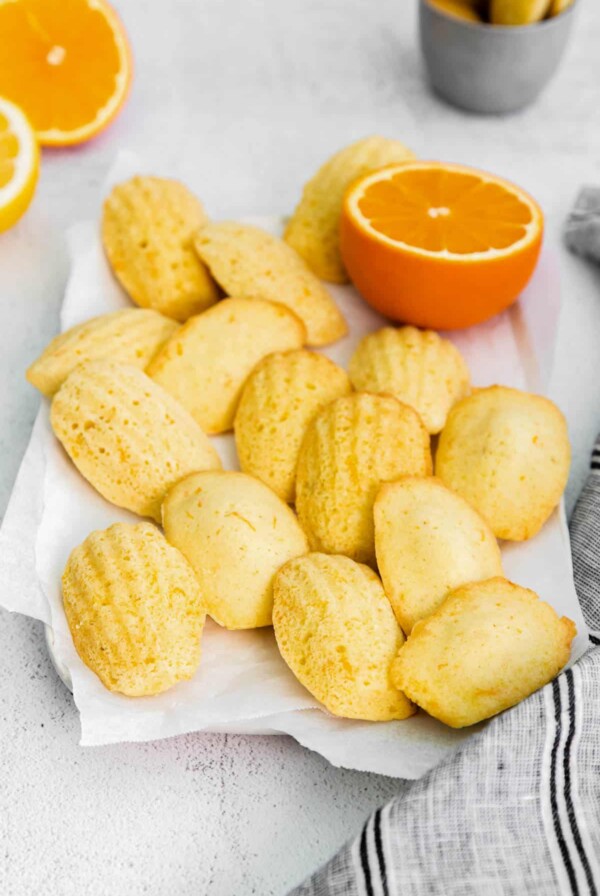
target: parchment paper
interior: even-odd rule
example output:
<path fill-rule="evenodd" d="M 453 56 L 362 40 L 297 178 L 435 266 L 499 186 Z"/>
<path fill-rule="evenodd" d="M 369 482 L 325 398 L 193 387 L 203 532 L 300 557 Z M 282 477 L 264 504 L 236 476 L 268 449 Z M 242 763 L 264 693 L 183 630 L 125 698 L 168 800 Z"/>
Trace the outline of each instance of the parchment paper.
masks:
<path fill-rule="evenodd" d="M 54 628 L 55 653 L 71 674 L 75 701 L 80 711 L 83 746 L 149 740 L 200 730 L 248 733 L 287 733 L 336 765 L 406 778 L 419 778 L 480 727 L 455 732 L 423 714 L 402 722 L 372 723 L 337 719 L 326 713 L 292 675 L 278 654 L 271 629 L 230 633 L 209 621 L 203 639 L 203 659 L 195 679 L 157 697 L 128 698 L 109 693 L 76 654 L 65 619 L 60 594 L 60 577 L 70 551 L 92 531 L 118 521 L 134 520 L 134 516 L 107 503 L 80 477 L 50 430 L 47 400 L 43 400 L 0 533 L 0 570 L 3 586 L 0 602 L 5 608 L 43 620 Z M 532 282 L 517 305 L 489 323 L 452 336 L 469 363 L 475 385 L 499 383 L 543 392 L 549 380 L 560 304 L 557 265 L 546 248 Z M 587 632 L 574 589 L 567 527 L 561 506 L 537 537 L 527 543 L 502 545 L 503 560 L 507 577 L 538 592 L 561 613 L 574 618 L 579 632 L 572 652 L 572 662 L 587 648 Z M 93 315 L 127 306 L 129 302 L 112 277 L 104 258 L 96 221 L 77 224 L 68 232 L 73 265 L 60 318 L 63 330 Z M 385 321 L 367 307 L 351 287 L 331 287 L 350 325 L 350 335 L 324 353 L 345 366 L 360 336 L 383 325 Z M 110 172 L 105 188 L 143 169 L 135 157 L 121 153 Z M 232 435 L 214 439 L 227 469 L 238 467 Z M 278 233 L 281 219 L 244 219 Z"/>

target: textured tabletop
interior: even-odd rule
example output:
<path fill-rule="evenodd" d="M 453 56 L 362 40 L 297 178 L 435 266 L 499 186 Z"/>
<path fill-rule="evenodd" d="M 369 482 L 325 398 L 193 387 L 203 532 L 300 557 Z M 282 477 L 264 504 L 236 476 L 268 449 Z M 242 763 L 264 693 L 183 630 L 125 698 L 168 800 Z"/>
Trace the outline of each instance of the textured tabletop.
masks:
<path fill-rule="evenodd" d="M 600 130 L 597 53 L 600 42 L 600 5 L 581 0 L 570 48 L 559 75 L 534 107 L 511 118 L 473 117 L 454 110 L 432 96 L 425 83 L 417 45 L 415 0 L 169 0 L 114 0 L 133 38 L 137 78 L 125 113 L 108 132 L 81 149 L 45 152 L 41 182 L 32 208 L 16 228 L 0 237 L 0 508 L 4 510 L 38 405 L 38 397 L 23 377 L 23 370 L 55 331 L 68 267 L 64 230 L 74 220 L 97 215 L 102 179 L 118 148 L 138 151 L 156 173 L 175 174 L 195 185 L 212 217 L 286 212 L 294 205 L 301 183 L 330 152 L 353 139 L 375 132 L 402 139 L 421 156 L 473 164 L 510 177 L 536 195 L 547 215 L 547 239 L 559 247 L 562 225 L 581 182 L 600 183 Z M 399 790 L 401 782 L 335 769 L 288 738 L 192 735 L 152 744 L 80 749 L 77 714 L 70 697 L 52 672 L 38 624 L 0 611 L 0 842 L 0 892 L 5 896 L 128 894 L 238 896 L 281 896 L 354 833 L 370 810 Z M 600 423 L 600 271 L 559 248 L 564 300 L 553 392 L 569 419 L 575 457 L 567 501 L 570 509 L 581 484 L 593 440 Z"/>

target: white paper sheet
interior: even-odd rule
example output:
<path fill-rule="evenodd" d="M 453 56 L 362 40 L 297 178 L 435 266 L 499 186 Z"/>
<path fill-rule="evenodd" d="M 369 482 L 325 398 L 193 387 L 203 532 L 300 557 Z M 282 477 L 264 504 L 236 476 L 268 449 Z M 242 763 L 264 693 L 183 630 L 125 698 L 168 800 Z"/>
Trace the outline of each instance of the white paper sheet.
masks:
<path fill-rule="evenodd" d="M 409 778 L 418 778 L 481 727 L 456 732 L 421 714 L 403 722 L 371 723 L 336 719 L 325 712 L 292 675 L 279 656 L 271 630 L 228 632 L 209 621 L 203 640 L 203 658 L 196 677 L 159 696 L 135 699 L 109 693 L 79 658 L 73 646 L 62 606 L 59 579 L 70 551 L 91 531 L 134 516 L 104 501 L 77 473 L 50 430 L 47 401 L 43 401 L 0 534 L 0 571 L 4 585 L 0 603 L 8 609 L 39 618 L 53 626 L 56 656 L 69 670 L 80 715 L 83 745 L 156 739 L 192 731 L 208 730 L 247 733 L 288 733 L 336 765 Z M 534 278 L 517 306 L 485 325 L 451 336 L 466 357 L 476 386 L 497 382 L 542 392 L 549 381 L 559 308 L 558 270 L 550 252 L 545 250 Z M 532 542 L 502 545 L 506 576 L 536 591 L 560 612 L 575 620 L 579 633 L 573 647 L 572 661 L 587 649 L 587 631 L 573 586 L 568 532 L 561 507 Z M 61 316 L 63 330 L 91 316 L 126 306 L 129 302 L 110 274 L 100 245 L 97 222 L 83 222 L 70 230 L 69 240 L 73 264 Z M 359 337 L 385 323 L 350 287 L 331 287 L 349 323 L 350 335 L 324 353 L 345 366 Z M 122 154 L 112 168 L 105 188 L 141 169 L 136 158 Z M 237 467 L 233 436 L 221 436 L 214 440 L 227 469 Z M 279 219 L 246 219 L 276 233 L 280 227 Z"/>

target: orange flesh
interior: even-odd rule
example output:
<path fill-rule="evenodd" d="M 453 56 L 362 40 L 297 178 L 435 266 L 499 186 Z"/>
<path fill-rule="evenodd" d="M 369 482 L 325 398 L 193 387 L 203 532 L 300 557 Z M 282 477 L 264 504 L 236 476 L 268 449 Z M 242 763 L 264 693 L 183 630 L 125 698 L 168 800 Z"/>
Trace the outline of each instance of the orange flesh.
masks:
<path fill-rule="evenodd" d="M 66 131 L 74 130 L 93 120 L 115 91 L 121 60 L 111 26 L 101 11 L 92 9 L 82 0 L 60 0 L 56 3 L 45 0 L 20 0 L 14 3 L 0 3 L 0 28 L 3 46 L 10 47 L 10 53 L 0 55 L 0 94 L 13 101 L 26 111 L 34 129 L 41 132 L 54 129 Z"/>
<path fill-rule="evenodd" d="M 18 138 L 9 130 L 9 123 L 4 115 L 0 112 L 0 188 L 4 187 L 12 178 L 14 173 L 14 160 L 18 154 L 19 148 L 19 143 Z"/>
<path fill-rule="evenodd" d="M 496 183 L 484 181 L 476 175 L 458 171 L 430 170 L 397 172 L 388 179 L 378 181 L 367 187 L 358 204 L 359 210 L 369 221 L 373 229 L 391 239 L 413 247 L 434 252 L 448 251 L 454 254 L 467 254 L 507 248 L 523 238 L 532 219 L 531 209 L 515 195 Z"/>

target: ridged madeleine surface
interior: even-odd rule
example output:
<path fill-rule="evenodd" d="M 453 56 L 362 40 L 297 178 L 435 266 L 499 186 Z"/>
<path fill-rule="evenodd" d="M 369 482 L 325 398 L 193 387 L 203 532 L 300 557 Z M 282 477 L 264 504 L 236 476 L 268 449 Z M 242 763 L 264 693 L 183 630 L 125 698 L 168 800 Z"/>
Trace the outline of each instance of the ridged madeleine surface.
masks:
<path fill-rule="evenodd" d="M 155 356 L 147 369 L 148 375 L 182 403 L 207 433 L 219 433 L 232 429 L 236 410 L 245 381 L 257 363 L 269 353 L 298 348 L 305 342 L 305 329 L 301 320 L 283 305 L 265 301 L 230 298 L 221 301 L 203 314 L 193 318 L 180 328 Z"/>
<path fill-rule="evenodd" d="M 177 322 L 155 311 L 137 308 L 120 310 L 89 319 L 56 336 L 27 370 L 27 379 L 45 395 L 51 397 L 77 365 L 89 361 L 106 359 L 135 366 L 143 370 L 159 348 L 178 328 Z"/>
<path fill-rule="evenodd" d="M 392 678 L 399 689 L 428 713 L 451 727 L 459 728 L 474 724 L 518 703 L 556 676 L 568 660 L 572 641 L 576 633 L 575 623 L 565 617 L 559 618 L 555 610 L 531 591 L 498 577 L 483 582 L 472 583 L 454 590 L 433 614 L 415 625 L 392 668 Z"/>
<path fill-rule="evenodd" d="M 307 553 L 308 542 L 293 511 L 263 483 L 253 477 L 237 472 L 206 472 L 191 475 L 176 485 L 168 494 L 163 505 L 163 523 L 166 538 L 183 553 L 195 571 L 208 612 L 217 623 L 229 629 L 248 629 L 272 625 L 273 578 L 278 569 L 288 560 Z"/>
<path fill-rule="evenodd" d="M 345 557 L 314 553 L 287 563 L 275 576 L 273 620 L 275 634 L 281 655 L 299 681 L 332 713 L 342 717 L 375 721 L 403 719 L 413 714 L 415 708 L 391 682 L 390 668 L 404 639 L 378 577 L 372 570 Z"/>
<path fill-rule="evenodd" d="M 296 470 L 300 446 L 308 424 L 318 410 L 331 401 L 352 391 L 345 371 L 323 355 L 305 350 L 271 354 L 257 365 L 246 382 L 235 418 L 235 434 L 237 451 L 241 469 L 261 479 L 285 501 L 294 502 Z"/>
<path fill-rule="evenodd" d="M 436 457 L 436 473 L 448 486 L 468 500 L 488 522 L 498 538 L 519 541 L 531 538 L 539 531 L 559 502 L 567 482 L 570 463 L 570 448 L 565 418 L 555 404 L 544 397 L 501 386 L 492 386 L 478 391 L 453 406 L 439 441 Z"/>
<path fill-rule="evenodd" d="M 448 340 L 429 330 L 420 330 L 411 326 L 397 328 L 387 327 L 367 335 L 359 343 L 350 361 L 349 373 L 353 386 L 358 390 L 390 394 L 417 409 L 430 434 L 439 433 L 444 425 L 449 411 L 453 404 L 468 393 L 470 380 L 468 368 L 458 349 Z"/>
<path fill-rule="evenodd" d="M 339 227 L 344 194 L 353 181 L 389 164 L 414 160 L 414 155 L 408 148 L 398 141 L 378 136 L 371 136 L 355 142 L 343 148 L 326 161 L 304 187 L 301 199 L 286 227 L 284 239 L 304 259 L 311 270 L 320 278 L 332 282 L 343 283 L 349 280 L 341 258 L 339 247 Z"/>
<path fill-rule="evenodd" d="M 373 502 L 382 483 L 396 479 L 402 475 L 427 475 L 431 473 L 430 439 L 424 425 L 415 410 L 390 396 L 356 393 L 333 401 L 316 414 L 308 428 L 301 447 L 297 469 L 296 506 L 301 523 L 308 535 L 312 550 L 343 554 L 374 566 L 375 560 L 373 521 Z"/>
<path fill-rule="evenodd" d="M 198 583 L 190 566 L 180 552 L 171 546 L 156 527 L 146 522 L 133 525 L 118 523 L 105 530 L 93 532 L 70 555 L 62 577 L 63 604 L 74 644 L 81 659 L 100 679 L 109 690 L 133 697 L 157 694 L 193 677 L 199 664 L 205 612 Z"/>
<path fill-rule="evenodd" d="M 256 227 L 232 222 L 205 225 L 197 235 L 195 245 L 198 253 L 227 294 L 268 300 L 286 305 L 305 323 L 308 345 L 318 346 L 333 342 L 345 335 L 348 330 L 343 317 L 329 293 L 296 252 L 281 240 Z"/>
<path fill-rule="evenodd" d="M 139 306 L 156 310 L 176 320 L 183 321 L 213 304 L 218 298 L 217 287 L 193 248 L 193 236 L 208 220 L 200 202 L 184 185 L 175 180 L 146 176 L 137 176 L 114 187 L 103 206 L 102 239 L 107 257 L 115 275 L 131 298 Z"/>
<path fill-rule="evenodd" d="M 490 20 L 493 25 L 515 26 L 532 24 L 543 19 L 551 6 L 552 0 L 490 0 Z"/>
<path fill-rule="evenodd" d="M 555 16 L 560 14 L 565 11 L 573 4 L 574 0 L 552 0 L 549 13 L 550 16 Z"/>
<path fill-rule="evenodd" d="M 486 522 L 464 499 L 444 486 L 442 482 L 432 477 L 403 477 L 397 481 L 383 485 L 374 503 L 375 545 L 378 566 L 385 590 L 402 630 L 408 635 L 417 621 L 431 614 L 439 606 L 450 591 L 466 583 L 487 579 L 503 573 L 499 546 L 494 535 Z"/>
<path fill-rule="evenodd" d="M 55 395 L 51 409 L 52 428 L 68 454 L 83 476 L 109 501 L 134 512 L 160 521 L 160 507 L 166 491 L 184 476 L 199 470 L 221 468 L 220 460 L 206 435 L 182 406 L 141 371 L 129 365 L 98 361 L 82 365 L 75 369 Z"/>

